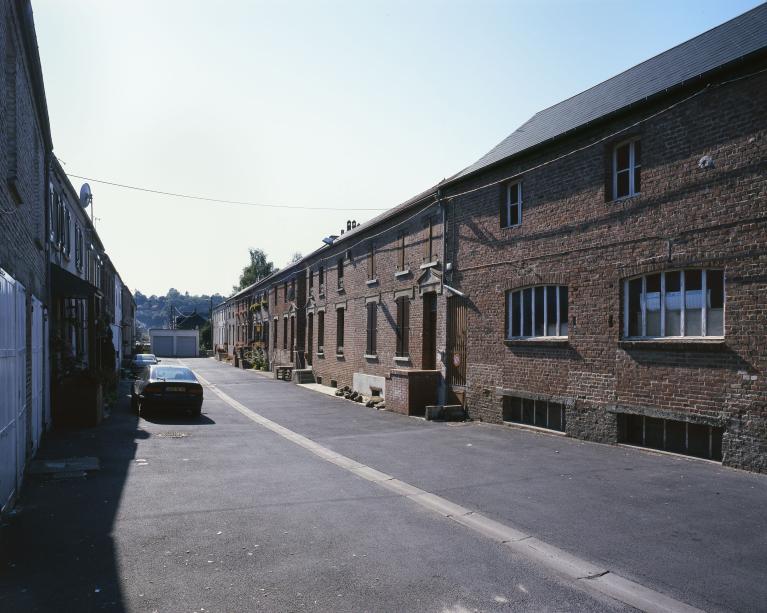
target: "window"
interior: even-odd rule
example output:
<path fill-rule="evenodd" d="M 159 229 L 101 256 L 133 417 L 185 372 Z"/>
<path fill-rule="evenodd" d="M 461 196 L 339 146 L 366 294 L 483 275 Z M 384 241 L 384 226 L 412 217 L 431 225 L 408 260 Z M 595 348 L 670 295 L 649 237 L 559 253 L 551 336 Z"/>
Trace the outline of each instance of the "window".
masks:
<path fill-rule="evenodd" d="M 366 305 L 367 313 L 367 324 L 366 347 L 366 355 L 375 355 L 376 353 L 377 314 L 377 302 L 371 302 Z"/>
<path fill-rule="evenodd" d="M 375 245 L 371 243 L 368 258 L 368 280 L 372 280 L 376 279 L 376 260 Z"/>
<path fill-rule="evenodd" d="M 397 255 L 398 259 L 397 264 L 397 269 L 400 271 L 404 271 L 406 268 L 405 253 L 405 234 L 403 233 L 398 237 L 397 248 Z"/>
<path fill-rule="evenodd" d="M 319 311 L 317 315 L 317 341 L 318 345 L 317 350 L 318 354 L 324 354 L 324 311 Z"/>
<path fill-rule="evenodd" d="M 396 342 L 396 357 L 409 357 L 409 318 L 410 302 L 407 297 L 401 297 L 396 299 L 397 311 L 397 326 L 396 331 L 397 335 Z"/>
<path fill-rule="evenodd" d="M 500 206 L 500 224 L 502 228 L 517 226 L 521 223 L 522 213 L 522 186 L 521 182 L 515 182 L 506 186 L 505 193 Z"/>
<path fill-rule="evenodd" d="M 564 432 L 566 421 L 564 404 L 548 400 L 523 398 L 512 396 L 503 396 L 503 421 L 524 424 Z"/>
<path fill-rule="evenodd" d="M 274 349 L 277 349 L 278 345 L 278 321 L 275 317 L 273 324 L 273 342 L 272 344 Z"/>
<path fill-rule="evenodd" d="M 424 252 L 423 256 L 424 262 L 432 262 L 434 258 L 433 247 L 433 221 L 430 217 L 424 220 L 424 234 L 425 238 L 424 243 Z"/>
<path fill-rule="evenodd" d="M 308 275 L 308 283 L 309 293 L 311 293 L 313 288 L 313 276 L 314 278 L 313 271 L 309 268 Z"/>
<path fill-rule="evenodd" d="M 613 196 L 615 200 L 639 194 L 641 190 L 641 142 L 638 138 L 618 144 L 613 150 L 612 171 Z"/>
<path fill-rule="evenodd" d="M 568 288 L 564 286 L 537 286 L 528 288 L 507 292 L 507 322 L 506 339 L 535 337 L 566 337 L 568 333 Z"/>
<path fill-rule="evenodd" d="M 624 281 L 624 338 L 687 337 L 724 336 L 724 270 L 688 269 L 684 270 L 662 272 L 630 279 Z"/>
<path fill-rule="evenodd" d="M 716 460 L 722 460 L 722 440 L 724 431 L 722 427 L 712 426 L 632 414 L 618 414 L 618 440 L 625 443 L 699 457 Z"/>
<path fill-rule="evenodd" d="M 49 240 L 51 243 L 55 243 L 56 233 L 56 223 L 57 219 L 56 214 L 56 205 L 57 199 L 55 189 L 51 183 L 49 186 L 49 199 L 48 216 L 49 236 Z"/>
<path fill-rule="evenodd" d="M 283 302 L 286 303 L 288 302 L 288 282 L 286 281 L 283 285 Z"/>
<path fill-rule="evenodd" d="M 336 348 L 336 355 L 343 355 L 344 343 L 344 308 L 340 308 L 335 312 L 337 313 L 336 332 L 337 339 Z"/>
<path fill-rule="evenodd" d="M 82 230 L 79 225 L 76 224 L 75 229 L 75 263 L 77 270 L 82 270 L 83 266 L 83 237 Z"/>
<path fill-rule="evenodd" d="M 284 316 L 283 321 L 283 349 L 288 349 L 288 318 Z"/>
<path fill-rule="evenodd" d="M 318 270 L 318 275 L 319 293 L 320 295 L 324 295 L 324 286 L 325 282 L 324 275 L 324 267 L 320 266 Z"/>
<path fill-rule="evenodd" d="M 344 288 L 344 270 L 343 257 L 339 257 L 337 261 L 337 279 L 338 281 L 337 286 L 340 291 Z"/>
<path fill-rule="evenodd" d="M 63 245 L 64 252 L 68 257 L 71 253 L 71 214 L 68 208 L 66 206 L 64 209 L 64 222 Z"/>

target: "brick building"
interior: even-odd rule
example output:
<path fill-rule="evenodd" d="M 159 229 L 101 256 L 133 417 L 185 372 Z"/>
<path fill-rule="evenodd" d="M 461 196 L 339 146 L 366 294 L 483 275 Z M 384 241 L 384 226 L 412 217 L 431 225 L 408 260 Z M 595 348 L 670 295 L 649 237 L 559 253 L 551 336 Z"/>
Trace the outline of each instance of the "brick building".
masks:
<path fill-rule="evenodd" d="M 570 436 L 601 442 L 623 442 L 721 460 L 730 465 L 767 471 L 767 388 L 764 377 L 767 354 L 767 250 L 767 209 L 764 161 L 767 157 L 767 4 L 751 11 L 534 116 L 478 162 L 458 174 L 443 189 L 449 213 L 450 284 L 465 292 L 466 374 L 466 406 L 472 417 L 495 422 L 508 421 L 564 431 Z"/>
<path fill-rule="evenodd" d="M 41 69 L 31 7 L 28 1 L 17 0 L 0 2 L 0 56 L 3 62 L 3 73 L 0 79 L 0 381 L 0 511 L 15 495 L 21 484 L 26 461 L 36 450 L 41 434 L 50 418 L 47 404 L 47 379 L 46 306 L 48 302 L 48 262 L 46 250 L 46 180 L 52 145 Z"/>
<path fill-rule="evenodd" d="M 572 437 L 607 443 L 626 443 L 723 461 L 727 465 L 767 472 L 767 387 L 764 380 L 767 340 L 767 250 L 767 209 L 764 164 L 767 154 L 767 5 L 763 5 L 538 114 L 475 163 L 431 189 L 369 222 L 328 238 L 325 246 L 248 290 L 268 294 L 271 363 L 310 367 L 318 382 L 336 386 L 348 385 L 363 393 L 382 390 L 389 408 L 410 414 L 420 414 L 426 404 L 462 403 L 471 418 L 561 432 Z"/>

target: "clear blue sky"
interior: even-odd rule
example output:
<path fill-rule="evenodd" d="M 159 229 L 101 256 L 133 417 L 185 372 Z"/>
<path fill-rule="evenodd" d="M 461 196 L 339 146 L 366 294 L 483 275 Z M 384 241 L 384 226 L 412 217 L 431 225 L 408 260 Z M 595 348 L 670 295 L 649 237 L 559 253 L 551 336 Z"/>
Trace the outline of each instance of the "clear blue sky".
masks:
<path fill-rule="evenodd" d="M 395 205 L 476 160 L 537 111 L 570 96 L 760 4 L 752 0 L 639 1 L 422 1 L 276 2 L 184 0 L 33 0 L 55 150 L 69 173 L 177 192 L 268 203 L 384 209 Z M 247 260 L 247 247 L 262 247 L 280 268 L 294 251 L 309 252 L 329 233 L 337 233 L 349 217 L 363 222 L 376 214 L 370 211 L 334 212 L 273 210 L 209 204 L 161 197 L 92 183 L 98 230 L 125 283 L 148 294 L 165 292 L 170 286 L 191 293 L 229 292 Z"/>

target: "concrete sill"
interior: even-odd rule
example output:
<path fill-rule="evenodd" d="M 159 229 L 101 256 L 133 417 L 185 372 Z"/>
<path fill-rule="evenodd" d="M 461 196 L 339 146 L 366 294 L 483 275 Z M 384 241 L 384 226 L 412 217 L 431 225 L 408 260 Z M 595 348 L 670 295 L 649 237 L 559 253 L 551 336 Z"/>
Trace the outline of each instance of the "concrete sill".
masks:
<path fill-rule="evenodd" d="M 435 261 L 428 262 L 420 265 L 419 269 L 425 269 L 434 267 L 438 266 L 439 262 L 438 260 L 433 260 Z"/>
<path fill-rule="evenodd" d="M 505 339 L 504 344 L 509 347 L 524 346 L 559 347 L 565 347 L 569 346 L 569 341 L 568 337 L 536 337 L 534 338 L 525 338 Z"/>
<path fill-rule="evenodd" d="M 363 357 L 364 358 L 366 359 L 377 360 L 378 358 L 377 354 L 364 354 Z"/>
<path fill-rule="evenodd" d="M 548 434 L 556 436 L 560 436 L 564 437 L 567 436 L 566 432 L 536 426 L 527 424 L 517 423 L 518 422 L 503 421 L 504 425 L 509 427 L 532 431 L 537 433 Z"/>
<path fill-rule="evenodd" d="M 343 358 L 345 357 L 343 353 L 336 353 L 335 356 L 337 358 Z"/>
<path fill-rule="evenodd" d="M 325 353 L 323 352 L 318 352 L 316 355 L 316 357 L 320 358 L 324 358 L 325 357 Z"/>
<path fill-rule="evenodd" d="M 395 362 L 404 363 L 410 362 L 412 357 L 408 356 L 395 356 L 394 359 Z"/>
<path fill-rule="evenodd" d="M 617 443 L 617 447 L 624 447 L 644 452 L 675 457 L 680 459 L 703 462 L 722 466 L 722 461 L 684 454 L 637 445 L 623 442 L 624 443 Z"/>
<path fill-rule="evenodd" d="M 670 338 L 648 339 L 637 339 L 623 340 L 618 343 L 619 347 L 625 350 L 659 350 L 682 351 L 720 351 L 726 349 L 726 343 L 724 338 L 720 337 L 707 338 L 703 337 L 695 338 Z"/>
<path fill-rule="evenodd" d="M 397 271 L 396 270 L 394 274 L 395 278 L 400 278 L 405 277 L 411 274 L 411 272 L 409 268 L 408 269 Z"/>
<path fill-rule="evenodd" d="M 367 286 L 371 286 L 379 283 L 377 278 L 375 279 L 370 279 L 366 281 Z"/>

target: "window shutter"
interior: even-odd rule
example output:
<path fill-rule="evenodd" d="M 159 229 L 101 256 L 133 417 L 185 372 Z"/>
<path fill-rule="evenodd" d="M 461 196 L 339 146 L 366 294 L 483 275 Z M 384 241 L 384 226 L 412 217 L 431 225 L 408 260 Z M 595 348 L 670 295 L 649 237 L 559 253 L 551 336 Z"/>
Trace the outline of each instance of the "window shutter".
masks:
<path fill-rule="evenodd" d="M 369 251 L 368 264 L 368 268 L 367 277 L 369 280 L 374 278 L 374 247 L 375 246 L 371 245 Z"/>
<path fill-rule="evenodd" d="M 509 313 L 511 292 L 506 290 L 505 294 L 504 313 L 503 312 L 504 322 L 504 339 L 510 338 L 509 321 Z"/>
<path fill-rule="evenodd" d="M 501 228 L 508 226 L 507 205 L 507 197 L 508 185 L 504 184 L 501 187 L 499 195 L 499 219 Z"/>

